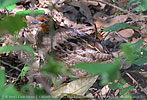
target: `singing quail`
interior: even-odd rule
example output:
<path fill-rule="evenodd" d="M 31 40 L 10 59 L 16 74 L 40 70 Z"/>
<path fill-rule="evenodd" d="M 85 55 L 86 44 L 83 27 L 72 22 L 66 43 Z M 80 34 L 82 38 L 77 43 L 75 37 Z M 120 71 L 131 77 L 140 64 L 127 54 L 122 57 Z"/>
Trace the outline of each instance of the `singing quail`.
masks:
<path fill-rule="evenodd" d="M 100 43 L 98 39 L 96 39 L 94 35 L 89 35 L 84 32 L 80 29 L 70 28 L 60 27 L 54 32 L 53 37 L 53 50 L 55 54 L 55 58 L 60 61 L 64 61 L 67 65 L 71 66 L 78 62 L 85 62 L 89 63 L 99 61 L 104 61 L 110 59 L 112 56 L 109 54 L 105 53 L 105 51 L 103 47 Z M 36 17 L 35 20 L 31 21 L 30 24 L 27 29 L 31 29 L 33 31 L 29 32 L 25 32 L 23 33 L 27 40 L 28 41 L 32 43 L 35 43 L 36 46 L 44 52 L 50 53 L 51 51 L 51 44 L 50 33 L 52 29 L 49 29 L 49 23 L 50 21 L 48 16 L 46 15 L 40 15 Z M 34 39 L 30 39 L 33 37 L 34 37 Z"/>

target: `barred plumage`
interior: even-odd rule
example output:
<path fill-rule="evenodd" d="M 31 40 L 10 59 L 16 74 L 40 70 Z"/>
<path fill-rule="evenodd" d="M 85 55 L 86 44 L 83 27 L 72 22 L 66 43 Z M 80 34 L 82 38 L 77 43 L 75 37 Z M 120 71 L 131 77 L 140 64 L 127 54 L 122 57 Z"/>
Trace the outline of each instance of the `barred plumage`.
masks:
<path fill-rule="evenodd" d="M 109 54 L 105 53 L 105 52 L 102 45 L 100 44 L 98 39 L 94 39 L 96 38 L 92 35 L 89 35 L 84 32 L 83 33 L 83 29 L 78 30 L 80 29 L 68 28 L 61 28 L 57 30 L 56 30 L 53 37 L 53 49 L 55 53 L 55 58 L 60 61 L 64 61 L 67 65 L 71 66 L 78 62 L 85 62 L 90 63 L 100 61 L 105 61 L 109 59 L 111 59 L 112 56 Z M 36 43 L 37 47 L 38 47 L 45 53 L 50 53 L 51 49 L 51 40 L 49 36 L 49 31 L 45 32 L 41 30 L 43 30 L 41 26 L 43 26 L 38 24 L 46 23 L 45 22 L 45 19 L 44 22 L 40 22 L 40 19 L 42 18 L 36 18 L 38 22 L 37 27 L 39 27 L 34 37 L 37 42 L 39 41 L 39 43 Z M 28 34 L 27 32 L 23 34 Z M 36 23 L 34 26 L 36 27 Z M 30 41 L 29 39 L 26 40 Z M 87 29 L 89 29 L 88 27 Z M 45 24 L 43 25 L 44 26 Z M 40 34 L 42 35 L 39 35 Z"/>

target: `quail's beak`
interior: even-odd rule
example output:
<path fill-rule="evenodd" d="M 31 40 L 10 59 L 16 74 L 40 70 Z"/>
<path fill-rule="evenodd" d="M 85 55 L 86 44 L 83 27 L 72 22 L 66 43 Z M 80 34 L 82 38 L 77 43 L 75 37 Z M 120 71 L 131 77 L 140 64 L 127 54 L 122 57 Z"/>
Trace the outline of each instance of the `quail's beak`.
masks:
<path fill-rule="evenodd" d="M 38 24 L 40 23 L 36 20 L 32 20 L 31 23 L 32 24 Z"/>

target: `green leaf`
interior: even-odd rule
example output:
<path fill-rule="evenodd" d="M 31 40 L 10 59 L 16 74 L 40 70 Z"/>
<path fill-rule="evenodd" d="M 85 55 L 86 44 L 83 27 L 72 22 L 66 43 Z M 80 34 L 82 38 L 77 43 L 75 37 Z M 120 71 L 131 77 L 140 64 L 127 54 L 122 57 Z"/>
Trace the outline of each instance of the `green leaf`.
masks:
<path fill-rule="evenodd" d="M 0 54 L 12 51 L 20 50 L 21 49 L 17 47 L 19 46 L 4 46 L 0 48 Z"/>
<path fill-rule="evenodd" d="M 130 91 L 130 90 L 134 88 L 134 86 L 129 86 L 125 88 L 124 87 L 121 91 L 120 89 L 120 95 L 124 95 L 125 93 Z"/>
<path fill-rule="evenodd" d="M 110 99 L 106 99 L 109 100 L 122 100 L 119 98 L 108 98 Z"/>
<path fill-rule="evenodd" d="M 123 85 L 124 84 L 118 83 L 111 83 L 113 84 L 109 84 L 109 88 L 114 90 L 117 89 L 122 89 Z"/>
<path fill-rule="evenodd" d="M 19 46 L 21 50 L 22 50 L 27 54 L 33 57 L 34 58 L 35 58 L 34 51 L 29 45 L 23 45 Z"/>
<path fill-rule="evenodd" d="M 116 0 L 111 0 L 114 2 L 116 2 Z"/>
<path fill-rule="evenodd" d="M 116 16 L 122 12 L 120 11 L 116 11 L 115 13 L 115 17 Z"/>
<path fill-rule="evenodd" d="M 135 50 L 139 49 L 143 43 L 144 41 L 145 40 L 141 39 L 140 40 L 133 44 L 132 43 L 132 48 Z"/>
<path fill-rule="evenodd" d="M 117 77 L 118 79 L 119 73 L 120 62 L 119 59 L 114 59 L 116 60 L 112 63 L 107 64 L 97 63 L 99 62 L 88 64 L 90 63 L 79 63 L 74 66 L 74 67 L 82 69 L 86 71 L 95 75 L 97 74 L 101 74 L 102 76 L 102 82 L 101 82 L 103 85 L 108 83 L 109 82 L 113 82 Z"/>
<path fill-rule="evenodd" d="M 29 46 L 27 45 L 21 45 L 19 46 L 4 46 L 0 48 L 0 54 L 9 52 L 14 51 L 22 50 L 29 55 L 33 57 L 35 57 L 33 49 Z"/>
<path fill-rule="evenodd" d="M 10 5 L 17 3 L 17 2 L 21 0 L 0 0 L 0 8 L 4 9 L 5 8 Z"/>
<path fill-rule="evenodd" d="M 6 80 L 4 71 L 0 69 L 0 92 L 2 92 L 4 88 L 4 83 L 5 85 Z"/>
<path fill-rule="evenodd" d="M 23 77 L 27 74 L 25 73 L 30 70 L 30 68 L 26 66 L 25 65 L 20 74 L 21 77 Z"/>
<path fill-rule="evenodd" d="M 21 16 L 8 16 L 4 18 L 5 19 L 1 21 L 0 24 L 0 34 L 5 34 L 9 32 L 10 34 L 14 34 L 15 32 L 20 30 L 20 29 L 25 27 L 28 25 L 23 21 L 23 17 Z"/>
<path fill-rule="evenodd" d="M 143 47 L 141 50 L 142 53 L 143 51 L 143 56 L 146 57 L 147 57 L 147 47 Z"/>
<path fill-rule="evenodd" d="M 133 100 L 132 95 L 129 93 L 127 93 L 127 94 L 123 96 L 121 100 Z"/>
<path fill-rule="evenodd" d="M 147 51 L 147 47 L 143 47 L 142 50 Z"/>
<path fill-rule="evenodd" d="M 25 16 L 28 15 L 32 15 L 36 16 L 40 14 L 44 14 L 46 12 L 43 10 L 27 10 L 23 11 L 20 11 L 15 14 L 18 15 Z"/>
<path fill-rule="evenodd" d="M 145 51 L 144 48 L 140 48 L 142 44 L 144 41 L 142 38 L 141 40 L 140 40 L 133 44 L 127 43 L 121 45 L 122 49 L 121 47 L 121 51 L 125 52 L 126 59 L 129 61 L 131 61 L 131 63 L 141 66 L 139 65 L 142 65 L 147 62 L 146 58 L 147 60 L 147 56 L 145 55 L 147 55 L 146 51 L 147 53 L 146 49 Z M 143 54 L 140 53 L 143 52 Z"/>
<path fill-rule="evenodd" d="M 117 23 L 109 27 L 104 29 L 103 31 L 106 32 L 118 31 L 122 29 L 128 28 L 135 29 L 139 29 L 141 27 L 132 26 L 126 23 Z"/>
<path fill-rule="evenodd" d="M 137 10 L 138 12 L 147 10 L 147 0 L 130 0 L 128 4 L 130 5 L 134 3 L 134 4 L 138 4 L 139 5 L 135 8 L 136 12 Z"/>
<path fill-rule="evenodd" d="M 47 98 L 51 98 L 51 96 L 49 95 L 46 94 L 48 93 L 44 93 L 44 90 L 45 89 L 36 87 L 33 89 L 34 93 L 35 96 L 39 96 L 43 95 L 49 97 Z M 24 86 L 22 90 L 25 91 L 23 90 L 28 90 L 28 86 L 25 86 L 25 88 Z"/>
<path fill-rule="evenodd" d="M 131 49 L 131 44 L 129 43 L 124 43 L 126 44 L 122 44 L 121 47 L 121 51 L 123 51 L 125 53 L 126 59 L 132 63 L 135 61 L 134 54 L 134 52 L 132 48 Z"/>
<path fill-rule="evenodd" d="M 139 58 L 136 60 L 135 61 L 133 64 L 135 64 L 139 66 L 143 65 L 143 64 L 147 63 L 147 56 L 145 57 Z"/>
<path fill-rule="evenodd" d="M 134 3 L 139 3 L 141 1 L 139 0 L 129 0 L 128 4 L 130 5 Z"/>
<path fill-rule="evenodd" d="M 16 89 L 15 89 L 13 85 L 8 85 L 5 89 L 2 94 L 2 97 L 6 97 L 3 99 L 6 100 L 10 99 L 9 96 L 11 96 L 11 100 L 15 100 L 19 97 L 16 96 L 20 96 L 20 95 Z M 9 98 L 6 98 L 7 97 Z"/>
<path fill-rule="evenodd" d="M 9 11 L 12 11 L 16 6 L 16 4 L 13 4 L 8 6 L 5 8 Z"/>
<path fill-rule="evenodd" d="M 57 74 L 55 75 L 59 74 L 62 74 L 62 69 L 63 63 L 55 61 L 53 57 L 47 57 L 48 61 L 47 62 L 41 70 L 42 70 L 42 72 L 46 73 Z"/>
<path fill-rule="evenodd" d="M 139 12 L 140 11 L 146 11 L 147 9 L 147 0 L 140 0 L 141 4 L 137 7 L 134 9 Z"/>

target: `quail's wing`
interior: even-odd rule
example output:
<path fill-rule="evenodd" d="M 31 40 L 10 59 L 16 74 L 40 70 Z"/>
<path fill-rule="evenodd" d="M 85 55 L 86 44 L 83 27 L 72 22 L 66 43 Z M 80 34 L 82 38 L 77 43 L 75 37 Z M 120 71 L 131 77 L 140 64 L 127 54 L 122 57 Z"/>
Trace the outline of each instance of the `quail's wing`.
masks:
<path fill-rule="evenodd" d="M 55 55 L 56 59 L 63 61 L 65 61 L 69 66 L 73 65 L 78 62 L 85 62 L 89 63 L 99 61 L 104 61 L 110 59 L 111 59 L 112 56 L 109 54 L 100 52 L 96 49 L 95 49 L 94 45 L 90 45 L 93 44 L 95 41 L 93 36 L 83 35 L 85 34 L 78 34 L 80 33 L 72 29 L 63 29 L 61 32 L 61 30 L 56 33 L 53 39 L 53 47 L 55 51 Z M 100 48 L 102 48 L 102 45 L 99 44 Z"/>

